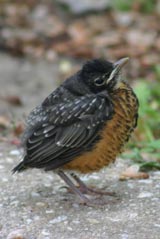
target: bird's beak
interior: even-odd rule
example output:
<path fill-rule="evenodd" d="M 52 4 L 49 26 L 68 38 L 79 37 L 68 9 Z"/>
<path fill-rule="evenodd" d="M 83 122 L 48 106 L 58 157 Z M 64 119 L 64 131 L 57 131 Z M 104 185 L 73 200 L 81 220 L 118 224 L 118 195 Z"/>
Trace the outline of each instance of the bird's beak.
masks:
<path fill-rule="evenodd" d="M 128 63 L 129 59 L 128 57 L 124 58 L 123 58 L 114 63 L 113 64 L 114 68 L 110 75 L 109 80 L 108 78 L 107 83 L 114 78 L 114 77 L 118 75 L 118 74 L 124 66 Z"/>
<path fill-rule="evenodd" d="M 128 57 L 124 58 L 123 58 L 119 60 L 113 64 L 114 66 L 114 71 L 115 69 L 117 73 L 128 63 L 129 59 Z"/>

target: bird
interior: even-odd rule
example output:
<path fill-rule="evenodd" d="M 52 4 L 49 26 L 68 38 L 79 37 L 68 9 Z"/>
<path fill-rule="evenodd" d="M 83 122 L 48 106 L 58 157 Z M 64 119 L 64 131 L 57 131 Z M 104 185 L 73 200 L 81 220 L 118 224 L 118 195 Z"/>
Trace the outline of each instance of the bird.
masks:
<path fill-rule="evenodd" d="M 22 138 L 22 145 L 24 149 L 24 159 L 13 169 L 13 173 L 23 171 L 30 168 L 38 168 L 47 171 L 51 170 L 59 175 L 69 187 L 71 191 L 77 195 L 82 203 L 90 205 L 95 204 L 101 204 L 90 198 L 85 194 L 93 193 L 104 194 L 99 190 L 89 188 L 79 177 L 76 173 L 86 174 L 97 172 L 115 162 L 116 158 L 123 150 L 125 144 L 129 139 L 137 124 L 139 103 L 135 93 L 122 74 L 122 69 L 128 62 L 130 58 L 126 57 L 114 62 L 99 58 L 86 61 L 78 72 L 68 78 L 57 88 L 44 99 L 44 101 L 34 108 L 29 115 L 26 121 L 26 126 Z"/>

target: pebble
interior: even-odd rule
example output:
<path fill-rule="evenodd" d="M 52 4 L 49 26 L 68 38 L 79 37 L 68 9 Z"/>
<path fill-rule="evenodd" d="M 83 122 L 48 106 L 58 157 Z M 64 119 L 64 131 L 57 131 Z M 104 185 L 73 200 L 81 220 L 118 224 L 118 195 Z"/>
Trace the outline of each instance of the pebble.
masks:
<path fill-rule="evenodd" d="M 128 239 L 129 237 L 129 235 L 125 233 L 121 235 L 121 239 Z"/>
<path fill-rule="evenodd" d="M 147 192 L 143 192 L 139 194 L 137 198 L 148 198 L 153 196 L 153 193 Z"/>
<path fill-rule="evenodd" d="M 73 231 L 73 228 L 69 227 L 66 228 L 70 231 Z"/>
<path fill-rule="evenodd" d="M 81 222 L 78 220 L 74 220 L 73 223 L 75 224 L 79 224 Z"/>
<path fill-rule="evenodd" d="M 159 190 L 160 186 L 158 183 L 156 186 L 155 184 L 155 188 L 158 188 Z"/>
<path fill-rule="evenodd" d="M 45 236 L 49 236 L 50 234 L 48 231 L 44 230 L 42 230 L 41 234 Z"/>
<path fill-rule="evenodd" d="M 17 200 L 10 202 L 11 207 L 13 205 L 14 206 L 18 206 L 19 202 L 20 201 Z"/>
<path fill-rule="evenodd" d="M 158 198 L 155 197 L 150 200 L 154 202 L 159 202 L 160 198 L 159 200 L 159 196 Z"/>
<path fill-rule="evenodd" d="M 128 187 L 131 189 L 133 189 L 135 186 L 133 183 L 127 182 Z"/>
<path fill-rule="evenodd" d="M 119 218 L 108 218 L 113 222 L 118 222 L 122 220 Z"/>
<path fill-rule="evenodd" d="M 37 201 L 36 206 L 40 207 L 44 207 L 45 205 L 46 204 L 42 202 L 38 202 Z"/>
<path fill-rule="evenodd" d="M 122 26 L 126 26 L 125 27 L 130 25 L 131 24 L 133 19 L 132 14 L 128 13 L 122 13 L 124 14 L 120 13 L 117 13 L 115 17 L 116 22 L 120 25 Z"/>
<path fill-rule="evenodd" d="M 9 236 L 8 234 L 7 239 L 26 239 L 25 235 L 24 234 L 23 230 L 19 229 L 18 229 L 16 230 L 15 230 L 9 233 Z"/>
<path fill-rule="evenodd" d="M 110 2 L 107 0 L 98 0 L 100 1 L 86 0 L 77 1 L 71 0 L 60 0 L 61 3 L 67 5 L 68 8 L 69 6 L 70 11 L 71 11 L 75 14 L 82 14 L 89 11 L 95 11 L 93 10 L 97 11 L 95 12 L 103 10 L 109 6 L 110 6 Z"/>
<path fill-rule="evenodd" d="M 99 176 L 93 173 L 94 174 L 89 175 L 85 175 L 81 176 L 82 181 L 86 181 L 86 182 L 90 180 L 88 179 L 95 179 L 95 180 L 99 179 Z"/>
<path fill-rule="evenodd" d="M 50 183 L 44 183 L 44 185 L 47 189 L 48 188 L 52 187 L 52 184 Z"/>
<path fill-rule="evenodd" d="M 0 165 L 0 169 L 4 169 L 5 167 L 2 165 Z"/>
<path fill-rule="evenodd" d="M 133 219 L 137 217 L 139 215 L 136 213 L 130 213 L 129 216 L 130 219 Z"/>
<path fill-rule="evenodd" d="M 154 226 L 160 228 L 160 224 L 154 224 Z"/>
<path fill-rule="evenodd" d="M 6 157 L 6 162 L 12 164 L 13 164 L 14 160 L 12 158 L 8 157 Z"/>
<path fill-rule="evenodd" d="M 149 179 L 145 180 L 141 179 L 142 180 L 136 180 L 140 183 L 149 184 L 151 184 L 153 181 Z"/>
<path fill-rule="evenodd" d="M 6 178 L 2 178 L 1 181 L 4 182 L 8 182 L 8 179 Z"/>
<path fill-rule="evenodd" d="M 50 224 L 54 224 L 59 223 L 66 220 L 67 218 L 68 217 L 64 215 L 60 215 L 62 216 L 59 216 L 49 221 Z"/>
<path fill-rule="evenodd" d="M 74 203 L 72 204 L 74 208 L 79 208 L 80 207 L 78 203 Z"/>
<path fill-rule="evenodd" d="M 65 60 L 65 61 L 60 62 L 59 68 L 60 72 L 65 74 L 66 73 L 70 72 L 72 68 L 72 64 L 68 61 Z"/>
<path fill-rule="evenodd" d="M 46 214 L 51 214 L 55 212 L 52 210 L 46 210 Z"/>
<path fill-rule="evenodd" d="M 11 197 L 10 195 L 10 200 L 13 200 L 17 197 L 13 195 Z"/>
<path fill-rule="evenodd" d="M 32 222 L 32 219 L 28 219 L 30 218 L 26 219 L 26 223 L 29 224 Z"/>
<path fill-rule="evenodd" d="M 87 221 L 92 224 L 98 224 L 100 222 L 96 219 L 92 218 L 87 218 Z"/>
<path fill-rule="evenodd" d="M 20 151 L 18 150 L 12 150 L 11 152 L 10 150 L 10 155 L 17 155 L 15 156 L 20 155 Z"/>
<path fill-rule="evenodd" d="M 46 178 L 50 180 L 51 181 L 55 180 L 54 179 L 53 175 L 48 174 L 47 176 L 46 174 Z"/>
<path fill-rule="evenodd" d="M 37 221 L 41 219 L 40 216 L 34 216 L 34 221 Z"/>
<path fill-rule="evenodd" d="M 40 197 L 40 194 L 36 192 L 31 192 L 31 196 L 34 198 Z"/>
<path fill-rule="evenodd" d="M 155 178 L 160 179 L 160 171 L 155 171 L 153 175 L 154 175 Z"/>

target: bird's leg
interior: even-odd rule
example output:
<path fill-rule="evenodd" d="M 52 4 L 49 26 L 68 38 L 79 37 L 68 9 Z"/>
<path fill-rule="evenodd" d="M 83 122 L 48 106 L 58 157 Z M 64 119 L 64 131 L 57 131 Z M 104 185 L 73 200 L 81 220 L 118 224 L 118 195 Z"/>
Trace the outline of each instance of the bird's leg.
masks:
<path fill-rule="evenodd" d="M 99 189 L 90 188 L 85 185 L 78 176 L 73 173 L 71 173 L 71 175 L 78 184 L 79 185 L 79 189 L 82 193 L 87 194 L 97 194 L 102 195 L 115 196 L 115 193 L 113 192 L 109 192 L 103 191 Z"/>
<path fill-rule="evenodd" d="M 62 170 L 58 170 L 57 172 L 58 174 L 66 183 L 76 195 L 78 195 L 82 202 L 82 204 L 85 204 L 91 206 L 100 205 L 98 206 L 102 205 L 105 205 L 106 203 L 100 200 L 98 200 L 90 199 L 83 194 L 74 184 L 70 179 Z"/>

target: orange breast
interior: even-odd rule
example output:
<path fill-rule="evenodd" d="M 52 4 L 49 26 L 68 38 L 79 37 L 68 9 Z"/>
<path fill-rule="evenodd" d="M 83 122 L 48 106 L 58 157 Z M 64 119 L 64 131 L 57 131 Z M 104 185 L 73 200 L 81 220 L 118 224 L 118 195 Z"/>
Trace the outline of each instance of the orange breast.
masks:
<path fill-rule="evenodd" d="M 113 97 L 113 101 L 115 113 L 112 119 L 106 122 L 106 124 L 101 133 L 101 138 L 99 141 L 90 152 L 86 152 L 80 156 L 77 157 L 70 162 L 63 166 L 63 169 L 80 171 L 82 173 L 87 173 L 97 171 L 115 161 L 116 157 L 121 151 L 125 142 L 127 141 L 130 135 L 133 130 L 136 123 L 137 107 L 137 100 L 131 89 L 126 90 L 117 90 L 116 94 L 114 93 Z"/>

